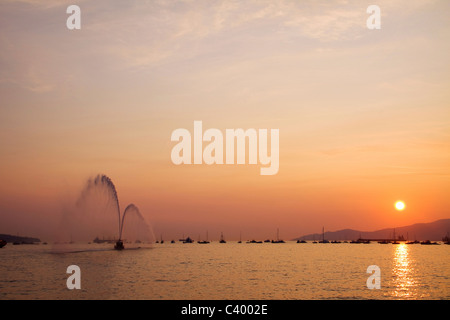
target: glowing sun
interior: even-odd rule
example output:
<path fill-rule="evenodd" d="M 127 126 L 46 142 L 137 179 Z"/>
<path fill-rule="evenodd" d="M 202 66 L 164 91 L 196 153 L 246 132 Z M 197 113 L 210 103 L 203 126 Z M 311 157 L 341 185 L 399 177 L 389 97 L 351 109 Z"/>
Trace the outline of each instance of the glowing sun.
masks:
<path fill-rule="evenodd" d="M 401 201 L 397 201 L 395 204 L 395 208 L 399 211 L 401 211 L 405 209 L 405 203 Z"/>

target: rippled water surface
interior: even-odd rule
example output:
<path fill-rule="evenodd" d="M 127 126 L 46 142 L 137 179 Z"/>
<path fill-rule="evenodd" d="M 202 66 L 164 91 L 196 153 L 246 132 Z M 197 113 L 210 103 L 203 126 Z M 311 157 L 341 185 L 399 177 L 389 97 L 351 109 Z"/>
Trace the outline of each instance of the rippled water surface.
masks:
<path fill-rule="evenodd" d="M 65 249 L 76 252 L 55 253 L 51 245 L 8 245 L 0 250 L 0 299 L 207 299 L 450 299 L 450 245 L 431 246 L 398 244 L 311 244 L 286 243 L 282 244 L 251 244 L 230 242 L 225 244 L 213 243 L 205 245 L 176 243 L 154 244 L 152 248 L 118 251 L 112 250 L 112 245 L 70 245 Z M 81 290 L 68 290 L 66 286 L 67 275 L 66 270 L 69 265 L 78 265 L 81 270 Z M 381 289 L 369 290 L 365 284 L 370 275 L 365 271 L 369 265 L 377 265 L 381 270 Z"/>

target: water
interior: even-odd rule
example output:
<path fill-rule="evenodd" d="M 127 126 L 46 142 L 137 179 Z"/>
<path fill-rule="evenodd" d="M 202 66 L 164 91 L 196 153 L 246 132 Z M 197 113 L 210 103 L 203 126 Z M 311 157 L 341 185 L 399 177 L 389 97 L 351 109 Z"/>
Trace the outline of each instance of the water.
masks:
<path fill-rule="evenodd" d="M 118 193 L 114 184 L 108 176 L 99 174 L 93 178 L 89 178 L 80 195 L 74 204 L 67 204 L 63 209 L 61 223 L 55 238 L 57 243 L 81 242 L 85 243 L 95 238 L 113 240 L 124 239 L 129 242 L 128 247 L 133 243 L 137 241 L 142 242 L 154 242 L 155 238 L 152 229 L 141 214 L 137 206 L 133 204 L 129 204 L 125 209 L 121 215 Z M 65 251 L 64 246 L 60 246 L 59 251 Z M 72 251 L 68 247 L 67 251 Z"/>
<path fill-rule="evenodd" d="M 154 244 L 152 249 L 125 250 L 121 251 L 112 250 L 112 244 L 72 244 L 72 250 L 76 253 L 53 253 L 50 245 L 29 245 L 13 246 L 9 244 L 0 251 L 0 299 L 199 299 L 381 299 L 450 299 L 449 245 L 431 246 L 414 245 L 346 244 L 298 244 L 289 242 L 285 244 L 252 244 L 229 242 L 225 244 L 213 243 L 208 245 L 172 243 L 161 244 Z M 81 290 L 68 290 L 66 286 L 66 268 L 73 263 L 81 268 Z M 368 265 L 378 265 L 381 270 L 381 289 L 368 290 L 366 281 L 369 276 L 366 272 Z"/>
<path fill-rule="evenodd" d="M 143 242 L 147 243 L 155 241 L 155 237 L 151 227 L 148 225 L 138 209 L 134 204 L 131 204 L 126 207 L 123 214 L 120 226 L 120 239 L 124 239 L 130 242 L 134 242 L 139 241 L 139 246 Z"/>

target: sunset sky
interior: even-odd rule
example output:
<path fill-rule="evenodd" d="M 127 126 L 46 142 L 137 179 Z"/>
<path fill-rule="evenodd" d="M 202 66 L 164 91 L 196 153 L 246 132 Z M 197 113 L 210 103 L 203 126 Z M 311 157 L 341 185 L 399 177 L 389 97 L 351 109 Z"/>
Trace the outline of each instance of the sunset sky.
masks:
<path fill-rule="evenodd" d="M 156 232 L 168 240 L 191 234 L 194 239 L 208 231 L 211 240 L 218 239 L 221 231 L 229 239 L 267 238 L 274 238 L 278 227 L 282 238 L 289 239 L 308 233 L 351 228 L 367 231 L 450 218 L 450 2 L 446 0 L 356 1 L 278 1 L 274 0 L 232 1 L 115 1 L 5 0 L 0 3 L 0 232 L 48 238 L 57 226 L 63 206 L 74 202 L 88 178 L 100 173 L 108 175 L 116 185 L 122 210 L 128 203 L 135 203 Z M 170 156 L 174 143 L 170 139 L 173 130 L 184 127 L 192 132 L 194 120 L 202 120 L 204 128 L 280 129 L 280 167 L 277 176 L 260 176 L 260 165 L 173 165 Z M 66 7 L 75 3 L 81 7 L 81 30 L 68 30 Z M 376 3 L 381 9 L 381 30 L 366 29 L 367 7 Z M 406 209 L 400 212 L 393 207 L 397 200 L 405 201 Z"/>

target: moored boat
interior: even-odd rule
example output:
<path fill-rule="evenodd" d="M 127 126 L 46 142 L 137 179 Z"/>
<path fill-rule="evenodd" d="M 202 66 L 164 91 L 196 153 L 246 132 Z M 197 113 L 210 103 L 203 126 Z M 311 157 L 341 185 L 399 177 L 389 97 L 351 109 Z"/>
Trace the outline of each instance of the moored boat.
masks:
<path fill-rule="evenodd" d="M 226 243 L 225 239 L 224 241 L 223 233 L 221 233 L 221 238 L 219 242 L 220 243 Z"/>
<path fill-rule="evenodd" d="M 426 240 L 419 243 L 422 245 L 439 245 L 439 243 L 435 242 L 431 242 L 430 240 Z"/>
<path fill-rule="evenodd" d="M 188 237 L 182 240 L 184 241 L 181 242 L 186 243 L 193 243 L 194 241 L 189 237 Z"/>

